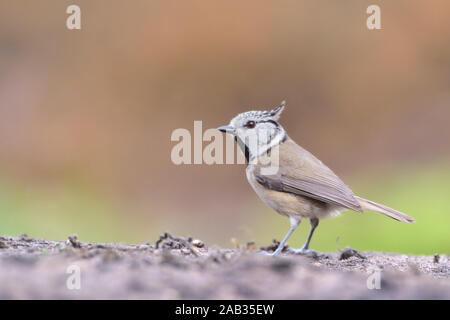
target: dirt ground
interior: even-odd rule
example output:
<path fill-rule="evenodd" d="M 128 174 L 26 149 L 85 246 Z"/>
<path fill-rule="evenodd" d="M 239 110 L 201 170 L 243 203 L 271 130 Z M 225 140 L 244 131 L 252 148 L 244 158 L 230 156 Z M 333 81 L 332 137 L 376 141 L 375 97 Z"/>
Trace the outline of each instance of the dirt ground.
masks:
<path fill-rule="evenodd" d="M 0 238 L 0 299 L 244 299 L 450 299 L 450 260 L 448 256 L 415 256 L 397 255 L 369 252 L 360 252 L 350 249 L 335 253 L 311 254 L 306 256 L 284 253 L 278 257 L 271 257 L 258 254 L 259 249 L 253 242 L 234 249 L 209 248 L 201 240 L 176 238 L 167 233 L 152 244 L 148 243 L 136 245 L 82 243 L 74 236 L 65 241 L 57 242 L 30 238 L 25 235 L 17 238 L 4 236 Z"/>

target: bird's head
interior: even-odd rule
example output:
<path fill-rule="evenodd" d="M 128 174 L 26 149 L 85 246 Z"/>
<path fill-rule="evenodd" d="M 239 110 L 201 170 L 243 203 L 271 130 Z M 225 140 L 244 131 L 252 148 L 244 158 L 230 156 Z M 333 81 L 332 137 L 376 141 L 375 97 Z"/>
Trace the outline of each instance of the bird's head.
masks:
<path fill-rule="evenodd" d="M 284 141 L 286 137 L 286 133 L 282 126 L 277 122 L 286 104 L 284 100 L 278 107 L 268 111 L 250 111 L 239 114 L 232 119 L 228 125 L 216 128 L 221 131 L 233 135 L 241 147 L 245 147 L 246 151 L 249 153 L 250 157 L 255 156 L 257 157 Z"/>

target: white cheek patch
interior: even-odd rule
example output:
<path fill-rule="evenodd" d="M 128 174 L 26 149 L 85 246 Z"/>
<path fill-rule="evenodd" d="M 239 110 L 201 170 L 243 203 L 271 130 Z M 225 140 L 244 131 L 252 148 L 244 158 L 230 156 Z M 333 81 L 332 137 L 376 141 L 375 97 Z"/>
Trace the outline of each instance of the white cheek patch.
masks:
<path fill-rule="evenodd" d="M 264 154 L 269 150 L 276 146 L 278 146 L 284 138 L 285 133 L 281 130 L 276 130 L 273 128 L 271 128 L 267 130 L 262 130 L 258 134 L 258 149 L 256 153 L 258 157 Z"/>
<path fill-rule="evenodd" d="M 284 138 L 284 132 L 272 129 L 250 129 L 241 133 L 240 136 L 247 146 L 249 150 L 252 157 L 258 157 L 266 153 L 270 149 L 278 145 Z"/>
<path fill-rule="evenodd" d="M 277 128 L 269 124 L 260 123 L 254 128 L 246 128 L 238 127 L 235 132 L 236 136 L 242 141 L 244 142 L 249 151 L 250 160 L 255 160 L 261 156 L 265 154 L 270 150 L 277 146 L 284 140 L 285 136 L 285 132 L 281 127 Z M 234 121 L 231 121 L 230 125 L 235 125 Z"/>
<path fill-rule="evenodd" d="M 258 139 L 258 135 L 256 134 L 256 130 L 252 129 L 244 130 L 246 129 L 237 129 L 236 131 L 236 135 L 237 135 L 239 139 L 243 141 L 249 150 L 250 154 L 256 154 L 258 147 L 259 142 Z"/>

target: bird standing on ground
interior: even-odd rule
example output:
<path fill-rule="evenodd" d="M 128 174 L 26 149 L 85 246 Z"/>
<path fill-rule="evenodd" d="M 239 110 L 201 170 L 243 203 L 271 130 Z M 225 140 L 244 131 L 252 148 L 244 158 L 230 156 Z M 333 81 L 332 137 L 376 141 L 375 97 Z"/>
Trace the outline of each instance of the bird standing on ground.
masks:
<path fill-rule="evenodd" d="M 290 249 L 291 252 L 302 254 L 310 252 L 309 245 L 313 234 L 321 219 L 338 214 L 342 211 L 349 209 L 361 213 L 367 210 L 376 212 L 405 223 L 411 223 L 415 220 L 405 214 L 383 205 L 355 196 L 347 185 L 316 157 L 298 145 L 290 138 L 278 121 L 281 113 L 285 107 L 284 100 L 281 105 L 270 111 L 251 111 L 240 114 L 233 118 L 228 126 L 219 127 L 218 130 L 233 135 L 236 141 L 244 153 L 247 159 L 246 175 L 250 184 L 261 199 L 270 207 L 280 214 L 290 218 L 290 229 L 278 247 L 272 255 L 278 255 L 283 249 L 286 243 L 302 219 L 309 219 L 311 227 L 308 237 L 302 248 L 298 249 Z M 270 164 L 267 159 L 275 160 Z"/>

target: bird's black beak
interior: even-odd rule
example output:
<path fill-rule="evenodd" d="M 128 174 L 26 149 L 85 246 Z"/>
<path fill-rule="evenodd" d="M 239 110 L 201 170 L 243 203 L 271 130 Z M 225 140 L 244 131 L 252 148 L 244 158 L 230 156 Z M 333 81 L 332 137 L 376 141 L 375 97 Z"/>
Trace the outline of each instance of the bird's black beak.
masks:
<path fill-rule="evenodd" d="M 218 130 L 225 133 L 233 133 L 234 130 L 233 127 L 229 126 L 220 126 L 222 127 L 218 127 L 217 130 Z"/>

